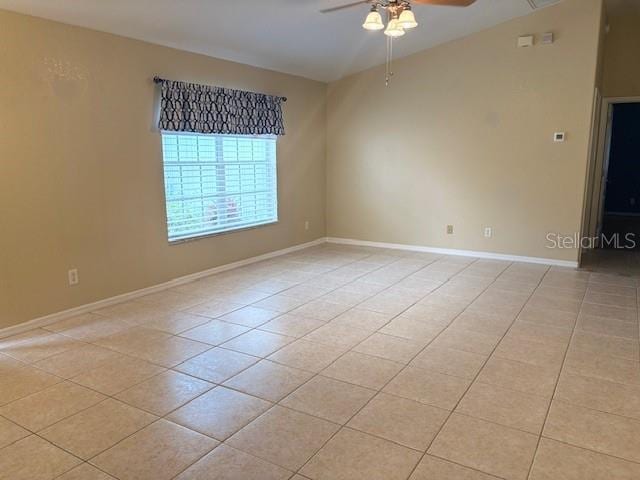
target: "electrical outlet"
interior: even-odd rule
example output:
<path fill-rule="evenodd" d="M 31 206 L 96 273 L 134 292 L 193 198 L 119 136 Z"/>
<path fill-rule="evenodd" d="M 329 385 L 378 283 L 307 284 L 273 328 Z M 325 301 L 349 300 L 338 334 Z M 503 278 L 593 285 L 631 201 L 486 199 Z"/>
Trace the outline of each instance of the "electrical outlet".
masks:
<path fill-rule="evenodd" d="M 79 283 L 79 279 L 78 270 L 76 269 L 72 269 L 68 271 L 68 282 L 69 286 L 74 286 L 78 284 Z"/>
<path fill-rule="evenodd" d="M 308 231 L 310 226 L 310 223 L 307 219 L 304 224 L 304 227 L 306 231 Z"/>
<path fill-rule="evenodd" d="M 485 227 L 484 230 L 484 237 L 487 238 L 491 238 L 493 233 L 492 231 L 492 227 Z"/>
<path fill-rule="evenodd" d="M 454 232 L 454 226 L 452 225 L 447 225 L 447 226 L 446 230 L 447 234 L 453 234 Z"/>

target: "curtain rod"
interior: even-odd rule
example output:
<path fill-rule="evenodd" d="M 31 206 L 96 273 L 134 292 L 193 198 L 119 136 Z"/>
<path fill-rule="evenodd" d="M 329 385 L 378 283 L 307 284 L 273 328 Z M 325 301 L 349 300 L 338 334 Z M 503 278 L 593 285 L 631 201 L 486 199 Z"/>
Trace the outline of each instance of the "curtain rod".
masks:
<path fill-rule="evenodd" d="M 156 75 L 153 79 L 153 82 L 156 84 L 163 83 L 161 82 L 167 81 L 167 80 L 157 76 Z M 284 101 L 282 102 L 287 102 L 287 97 L 279 97 Z"/>

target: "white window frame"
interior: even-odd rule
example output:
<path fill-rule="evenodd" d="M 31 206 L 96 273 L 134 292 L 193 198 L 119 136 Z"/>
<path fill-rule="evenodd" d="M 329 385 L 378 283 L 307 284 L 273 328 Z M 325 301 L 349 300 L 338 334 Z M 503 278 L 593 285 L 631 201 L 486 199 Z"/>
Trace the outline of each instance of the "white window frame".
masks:
<path fill-rule="evenodd" d="M 162 145 L 162 160 L 167 237 L 170 244 L 179 243 L 251 229 L 258 228 L 278 223 L 279 219 L 278 194 L 277 156 L 277 135 L 238 135 L 204 134 L 184 132 L 161 131 Z M 266 219 L 255 222 L 249 222 L 216 229 L 212 228 L 189 232 L 182 235 L 172 235 L 169 208 L 171 200 L 169 197 L 166 168 L 168 164 L 172 166 L 201 165 L 206 165 L 206 162 L 167 162 L 165 156 L 165 136 L 192 136 L 201 137 L 267 139 L 273 141 L 273 152 L 271 161 L 267 163 L 267 174 L 271 177 L 269 181 L 272 187 L 269 193 L 272 197 L 273 205 L 273 214 Z M 208 162 L 209 165 L 223 166 L 228 165 L 256 165 L 256 162 Z M 229 196 L 251 195 L 252 191 L 240 192 L 219 195 L 219 197 Z M 217 151 L 216 155 L 221 154 Z"/>

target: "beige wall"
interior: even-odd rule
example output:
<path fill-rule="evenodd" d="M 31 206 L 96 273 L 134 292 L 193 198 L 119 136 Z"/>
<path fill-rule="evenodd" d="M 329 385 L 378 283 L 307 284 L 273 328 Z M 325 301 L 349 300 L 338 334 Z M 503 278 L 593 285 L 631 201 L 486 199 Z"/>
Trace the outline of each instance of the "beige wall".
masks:
<path fill-rule="evenodd" d="M 397 61 L 391 86 L 385 89 L 383 67 L 375 68 L 331 84 L 328 93 L 327 202 L 328 236 L 458 249 L 467 249 L 575 261 L 578 251 L 545 249 L 547 232 L 570 234 L 580 231 L 602 5 L 600 0 L 567 0 L 562 3 L 499 26 Z M 539 34 L 552 30 L 556 36 L 555 45 L 521 49 L 515 47 L 517 36 L 528 33 Z M 567 143 L 553 144 L 553 131 L 567 131 Z M 483 226 L 493 226 L 494 238 L 483 238 Z M 455 225 L 455 235 L 446 235 L 446 224 Z"/>
<path fill-rule="evenodd" d="M 603 79 L 603 96 L 608 97 L 617 97 L 640 96 L 640 12 L 637 5 L 630 5 L 628 10 L 623 8 L 610 12 L 608 16 L 609 31 L 606 37 L 605 45 Z"/>
<path fill-rule="evenodd" d="M 0 328 L 230 262 L 309 241 L 325 235 L 325 84 L 65 25 L 0 11 L 0 234 Z M 287 96 L 285 119 L 288 134 L 278 141 L 278 157 L 280 221 L 277 225 L 169 246 L 166 235 L 160 136 L 153 126 L 155 97 L 151 78 L 157 74 L 167 78 L 220 85 Z M 80 286 L 67 287 L 67 269 L 79 268 Z M 310 220 L 310 231 L 304 231 L 304 220 Z"/>

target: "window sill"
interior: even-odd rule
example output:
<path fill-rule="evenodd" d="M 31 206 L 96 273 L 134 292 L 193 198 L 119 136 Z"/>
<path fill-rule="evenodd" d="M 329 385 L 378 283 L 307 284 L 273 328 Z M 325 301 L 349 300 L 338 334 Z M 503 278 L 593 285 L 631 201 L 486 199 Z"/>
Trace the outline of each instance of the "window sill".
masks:
<path fill-rule="evenodd" d="M 270 222 L 252 226 L 242 227 L 235 229 L 221 232 L 209 233 L 205 233 L 183 238 L 179 238 L 174 240 L 168 240 L 168 244 L 171 246 L 189 242 L 227 235 L 243 232 L 250 230 L 258 229 L 263 227 L 275 225 L 279 223 L 279 219 L 274 221 Z"/>

